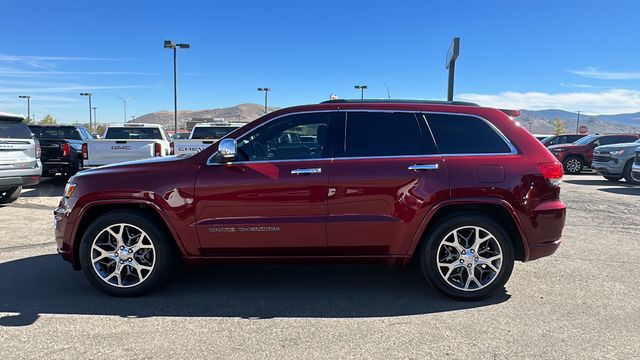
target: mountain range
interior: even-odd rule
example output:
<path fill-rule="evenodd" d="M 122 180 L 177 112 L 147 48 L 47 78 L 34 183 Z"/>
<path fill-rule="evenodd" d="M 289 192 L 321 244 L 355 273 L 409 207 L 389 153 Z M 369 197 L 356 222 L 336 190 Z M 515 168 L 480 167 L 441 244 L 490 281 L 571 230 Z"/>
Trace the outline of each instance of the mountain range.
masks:
<path fill-rule="evenodd" d="M 570 112 L 558 109 L 545 109 L 543 110 L 522 110 L 520 116 L 515 119 L 524 127 L 537 134 L 552 134 L 554 130 L 553 121 L 557 116 L 565 123 L 566 133 L 576 133 L 576 121 L 578 116 L 577 112 Z M 230 107 L 201 110 L 183 110 L 178 112 L 179 127 L 184 127 L 187 120 L 194 118 L 223 118 L 228 121 L 237 122 L 251 122 L 264 114 L 264 106 L 256 104 L 247 103 Z M 635 113 L 606 115 L 590 115 L 580 114 L 580 125 L 587 125 L 589 133 L 640 133 L 640 112 Z M 169 129 L 173 129 L 174 115 L 172 111 L 158 111 L 135 118 L 135 122 L 162 124 Z M 271 106 L 268 111 L 279 109 Z"/>

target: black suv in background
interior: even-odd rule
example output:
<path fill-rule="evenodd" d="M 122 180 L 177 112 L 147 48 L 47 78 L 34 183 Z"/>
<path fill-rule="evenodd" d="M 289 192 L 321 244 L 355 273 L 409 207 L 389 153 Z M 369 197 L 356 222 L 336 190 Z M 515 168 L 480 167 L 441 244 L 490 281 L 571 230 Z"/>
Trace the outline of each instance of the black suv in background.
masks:
<path fill-rule="evenodd" d="M 41 148 L 41 159 L 43 166 L 42 176 L 54 176 L 59 173 L 65 176 L 71 176 L 78 172 L 82 167 L 82 144 L 93 138 L 88 130 L 83 127 L 70 125 L 30 125 L 29 127 L 35 138 L 39 140 Z"/>
<path fill-rule="evenodd" d="M 575 134 L 564 134 L 560 135 L 553 135 L 546 138 L 541 141 L 544 146 L 546 147 L 553 146 L 551 145 L 568 144 L 573 143 L 578 140 L 582 138 L 587 135 Z"/>

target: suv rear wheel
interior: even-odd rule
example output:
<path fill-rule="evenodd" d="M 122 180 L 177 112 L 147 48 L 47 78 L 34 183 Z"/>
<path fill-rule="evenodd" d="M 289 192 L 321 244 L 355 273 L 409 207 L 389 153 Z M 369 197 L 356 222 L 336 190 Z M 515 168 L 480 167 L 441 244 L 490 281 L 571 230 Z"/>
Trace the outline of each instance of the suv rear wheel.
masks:
<path fill-rule="evenodd" d="M 511 274 L 514 264 L 513 245 L 505 230 L 496 222 L 484 216 L 470 213 L 456 215 L 435 225 L 423 241 L 423 245 L 420 254 L 421 269 L 424 275 L 438 290 L 451 297 L 462 300 L 479 300 L 489 296 L 504 286 Z"/>
<path fill-rule="evenodd" d="M 565 159 L 563 163 L 563 166 L 566 173 L 569 174 L 573 175 L 580 174 L 584 165 L 582 159 L 576 156 L 570 156 Z"/>
<path fill-rule="evenodd" d="M 0 204 L 4 204 L 11 203 L 15 201 L 20 197 L 22 188 L 23 187 L 20 186 L 12 188 L 2 191 L 0 191 Z"/>
<path fill-rule="evenodd" d="M 128 210 L 118 210 L 106 214 L 98 218 L 86 231 L 81 242 L 79 252 L 80 264 L 85 275 L 92 285 L 101 291 L 112 296 L 125 297 L 133 297 L 147 293 L 159 287 L 168 277 L 171 273 L 174 260 L 174 253 L 172 243 L 156 220 L 140 212 Z"/>

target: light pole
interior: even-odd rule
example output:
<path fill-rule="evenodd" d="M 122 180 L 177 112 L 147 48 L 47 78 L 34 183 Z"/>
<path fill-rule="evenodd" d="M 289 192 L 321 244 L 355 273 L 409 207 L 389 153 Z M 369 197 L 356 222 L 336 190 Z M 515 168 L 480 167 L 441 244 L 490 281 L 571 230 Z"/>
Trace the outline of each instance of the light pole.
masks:
<path fill-rule="evenodd" d="M 361 99 L 364 99 L 364 90 L 366 90 L 368 88 L 367 85 L 355 85 L 355 89 L 360 90 L 361 92 Z"/>
<path fill-rule="evenodd" d="M 131 115 L 131 122 L 133 122 L 135 118 L 135 116 L 133 115 Z"/>
<path fill-rule="evenodd" d="M 175 132 L 178 133 L 178 120 L 177 99 L 177 48 L 186 49 L 190 49 L 190 44 L 183 43 L 178 45 L 175 41 L 168 40 L 164 40 L 164 48 L 171 49 L 173 50 L 173 64 L 174 86 L 174 122 Z"/>
<path fill-rule="evenodd" d="M 579 127 L 580 115 L 581 111 L 577 111 L 577 119 L 576 130 L 576 134 L 579 134 Z"/>
<path fill-rule="evenodd" d="M 28 114 L 27 118 L 29 123 L 31 120 L 30 102 L 30 100 L 31 96 L 25 95 L 20 95 L 19 98 L 26 99 L 27 99 Z"/>
<path fill-rule="evenodd" d="M 261 88 L 263 87 L 256 89 L 260 92 L 264 92 L 264 113 L 267 114 L 268 110 L 268 92 L 271 91 L 271 88 Z"/>
<path fill-rule="evenodd" d="M 92 107 L 93 111 L 93 120 L 96 126 L 96 132 L 97 130 L 97 126 L 98 128 L 97 121 L 97 107 Z"/>
<path fill-rule="evenodd" d="M 92 133 L 93 133 L 92 128 L 92 93 L 80 93 L 81 96 L 87 96 L 89 100 L 89 132 Z"/>
<path fill-rule="evenodd" d="M 128 122 L 127 121 L 127 100 L 128 102 L 131 98 L 132 97 L 124 98 L 117 94 L 113 94 L 115 95 L 123 101 L 124 107 L 124 123 Z"/>

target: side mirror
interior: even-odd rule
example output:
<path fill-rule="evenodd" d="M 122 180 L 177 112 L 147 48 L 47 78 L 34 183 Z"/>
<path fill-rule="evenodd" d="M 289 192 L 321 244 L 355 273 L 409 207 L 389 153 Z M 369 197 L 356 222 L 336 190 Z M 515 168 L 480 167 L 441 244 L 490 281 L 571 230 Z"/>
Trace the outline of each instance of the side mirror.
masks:
<path fill-rule="evenodd" d="M 236 158 L 237 150 L 237 143 L 235 139 L 229 138 L 221 139 L 218 147 L 218 151 L 223 160 L 227 161 L 231 161 Z"/>

